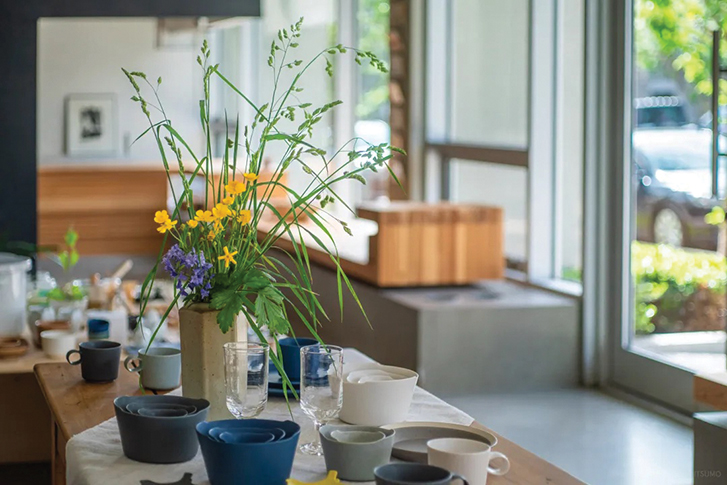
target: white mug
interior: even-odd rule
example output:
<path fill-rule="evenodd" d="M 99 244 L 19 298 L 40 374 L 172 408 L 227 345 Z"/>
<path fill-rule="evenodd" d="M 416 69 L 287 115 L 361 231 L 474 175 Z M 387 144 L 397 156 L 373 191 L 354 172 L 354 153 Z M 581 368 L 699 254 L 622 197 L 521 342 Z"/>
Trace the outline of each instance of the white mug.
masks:
<path fill-rule="evenodd" d="M 466 477 L 471 485 L 486 485 L 488 472 L 494 475 L 504 475 L 509 471 L 510 465 L 508 458 L 502 453 L 492 451 L 489 445 L 479 441 L 457 438 L 442 438 L 428 441 L 427 445 L 428 451 L 428 463 L 448 470 Z M 490 466 L 490 462 L 494 457 L 503 461 L 502 466 L 495 468 Z"/>
<path fill-rule="evenodd" d="M 48 356 L 53 358 L 64 357 L 68 351 L 75 349 L 77 341 L 77 338 L 75 334 L 69 331 L 63 330 L 47 330 L 40 333 L 41 345 L 43 350 Z"/>

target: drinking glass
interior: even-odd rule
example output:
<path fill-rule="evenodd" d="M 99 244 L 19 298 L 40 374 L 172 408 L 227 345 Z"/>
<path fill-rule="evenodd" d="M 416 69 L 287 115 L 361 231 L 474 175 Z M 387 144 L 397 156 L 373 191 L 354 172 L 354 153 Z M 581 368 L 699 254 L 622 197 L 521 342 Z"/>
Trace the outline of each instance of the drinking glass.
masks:
<path fill-rule="evenodd" d="M 300 405 L 305 414 L 313 420 L 315 427 L 315 441 L 301 445 L 300 450 L 304 453 L 312 455 L 323 455 L 319 433 L 320 427 L 338 416 L 342 406 L 343 350 L 338 346 L 315 344 L 302 347 L 301 352 Z"/>
<path fill-rule="evenodd" d="M 268 397 L 268 373 L 269 347 L 258 343 L 236 342 L 224 343 L 225 365 L 226 406 L 236 419 L 247 419 L 256 417 L 262 412 L 266 405 Z"/>

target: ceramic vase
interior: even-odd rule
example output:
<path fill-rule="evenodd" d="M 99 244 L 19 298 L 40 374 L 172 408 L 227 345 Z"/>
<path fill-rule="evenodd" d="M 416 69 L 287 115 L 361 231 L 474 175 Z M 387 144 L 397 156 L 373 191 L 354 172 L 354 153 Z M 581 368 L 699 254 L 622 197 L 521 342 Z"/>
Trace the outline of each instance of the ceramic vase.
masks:
<path fill-rule="evenodd" d="M 218 311 L 210 308 L 205 304 L 195 304 L 180 310 L 179 314 L 182 369 L 182 388 L 183 396 L 197 399 L 202 398 L 210 402 L 208 420 L 229 419 L 233 417 L 226 407 L 224 367 L 224 354 L 223 345 L 228 342 L 245 341 L 247 336 L 245 319 L 238 317 L 236 325 L 224 335 L 217 324 Z"/>

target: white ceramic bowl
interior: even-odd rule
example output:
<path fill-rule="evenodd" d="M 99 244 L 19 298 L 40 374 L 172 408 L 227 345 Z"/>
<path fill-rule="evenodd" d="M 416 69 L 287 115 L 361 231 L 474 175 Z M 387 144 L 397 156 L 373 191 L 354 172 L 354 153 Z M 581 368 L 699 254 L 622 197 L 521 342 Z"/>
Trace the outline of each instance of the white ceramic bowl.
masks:
<path fill-rule="evenodd" d="M 376 363 L 364 366 L 360 366 L 343 376 L 343 405 L 339 416 L 342 421 L 352 424 L 368 426 L 378 426 L 405 421 L 411 404 L 415 387 L 419 377 L 416 372 L 401 367 L 383 366 Z M 387 374 L 391 376 L 392 380 L 367 380 L 356 382 L 367 374 L 365 370 L 373 371 L 370 375 L 378 375 Z M 348 378 L 348 374 L 356 373 L 352 382 Z"/>
<path fill-rule="evenodd" d="M 70 331 L 60 330 L 48 330 L 41 332 L 40 336 L 42 349 L 49 357 L 58 358 L 65 357 L 67 352 L 76 348 L 77 340 L 76 335 Z"/>

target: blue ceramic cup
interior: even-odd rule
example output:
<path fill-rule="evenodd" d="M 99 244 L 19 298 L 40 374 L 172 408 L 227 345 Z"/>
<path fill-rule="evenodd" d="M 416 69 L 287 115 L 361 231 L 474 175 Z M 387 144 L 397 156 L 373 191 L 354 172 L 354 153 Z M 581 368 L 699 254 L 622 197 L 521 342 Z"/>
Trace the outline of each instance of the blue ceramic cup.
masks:
<path fill-rule="evenodd" d="M 300 348 L 306 346 L 320 343 L 316 339 L 310 338 L 284 338 L 284 339 L 279 340 L 282 360 L 283 358 L 283 367 L 290 380 L 299 380 L 301 371 L 300 352 Z"/>

